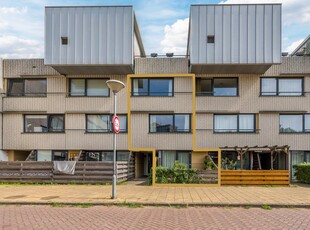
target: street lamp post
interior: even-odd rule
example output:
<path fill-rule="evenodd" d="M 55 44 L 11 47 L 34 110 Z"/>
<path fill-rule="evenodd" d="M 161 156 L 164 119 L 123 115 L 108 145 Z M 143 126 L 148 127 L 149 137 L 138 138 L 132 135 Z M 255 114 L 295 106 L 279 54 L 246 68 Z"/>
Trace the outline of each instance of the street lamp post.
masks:
<path fill-rule="evenodd" d="M 112 199 L 116 199 L 116 180 L 117 182 L 116 173 L 116 135 L 115 126 L 113 129 L 113 169 L 112 194 Z M 114 114 L 113 121 L 116 119 L 114 119 L 116 116 L 116 94 L 125 87 L 125 84 L 123 82 L 116 80 L 108 80 L 106 83 L 107 85 L 113 93 L 114 99 Z"/>

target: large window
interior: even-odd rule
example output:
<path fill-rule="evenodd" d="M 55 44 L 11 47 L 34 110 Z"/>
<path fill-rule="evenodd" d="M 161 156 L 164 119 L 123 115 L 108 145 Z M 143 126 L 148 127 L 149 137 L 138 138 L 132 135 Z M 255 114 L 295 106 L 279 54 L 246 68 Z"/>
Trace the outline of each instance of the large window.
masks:
<path fill-rule="evenodd" d="M 56 150 L 58 151 L 52 151 L 52 161 L 67 161 L 68 159 L 68 152 L 66 151 L 62 151 Z"/>
<path fill-rule="evenodd" d="M 106 84 L 107 79 L 70 79 L 70 83 L 69 94 L 71 96 L 109 96 L 109 89 Z"/>
<path fill-rule="evenodd" d="M 173 90 L 173 79 L 159 78 L 161 79 L 147 78 L 134 78 L 136 79 L 132 79 L 132 95 L 135 96 L 173 96 L 174 91 Z"/>
<path fill-rule="evenodd" d="M 46 96 L 47 90 L 47 80 L 45 79 L 23 79 L 19 78 L 21 79 L 8 79 L 8 90 L 7 95 L 10 96 L 30 96 L 34 97 L 39 96 Z"/>
<path fill-rule="evenodd" d="M 197 78 L 196 81 L 196 91 L 197 95 L 204 96 L 237 96 L 238 94 L 238 78 L 232 77 L 228 78 Z"/>
<path fill-rule="evenodd" d="M 85 151 L 86 159 L 86 161 L 113 161 L 113 152 L 111 151 Z M 117 151 L 116 154 L 117 161 L 128 161 L 129 157 L 129 152 L 123 151 Z"/>
<path fill-rule="evenodd" d="M 264 96 L 302 96 L 304 92 L 303 91 L 303 78 L 261 78 L 261 95 Z"/>
<path fill-rule="evenodd" d="M 24 132 L 31 133 L 35 132 L 39 133 L 48 132 L 64 132 L 64 115 L 25 115 L 24 118 Z"/>
<path fill-rule="evenodd" d="M 226 115 L 221 115 L 218 114 L 214 115 L 214 132 L 218 132 L 245 133 L 252 133 L 256 131 L 255 122 L 255 114 L 246 114 Z"/>
<path fill-rule="evenodd" d="M 157 152 L 159 159 L 160 166 L 172 168 L 174 164 L 176 160 L 177 161 L 181 163 L 186 165 L 187 168 L 190 168 L 191 162 L 191 153 L 186 151 L 159 151 Z"/>
<path fill-rule="evenodd" d="M 286 114 L 284 115 L 280 115 L 280 130 L 279 128 L 280 133 L 295 133 L 310 132 L 310 114 L 294 114 L 290 115 Z"/>
<path fill-rule="evenodd" d="M 111 122 L 113 117 L 112 115 L 108 114 L 95 114 L 93 115 L 86 115 L 86 131 L 89 132 L 112 132 Z M 127 115 L 118 115 L 118 116 L 120 120 L 120 132 L 127 132 Z"/>
<path fill-rule="evenodd" d="M 150 115 L 150 126 L 149 128 L 151 133 L 162 132 L 166 132 L 164 133 L 171 132 L 190 132 L 191 130 L 191 118 L 190 114 L 174 114 L 164 115 L 160 114 L 162 115 Z"/>
<path fill-rule="evenodd" d="M 36 160 L 39 161 L 67 161 L 68 159 L 68 151 L 62 150 L 36 150 Z"/>

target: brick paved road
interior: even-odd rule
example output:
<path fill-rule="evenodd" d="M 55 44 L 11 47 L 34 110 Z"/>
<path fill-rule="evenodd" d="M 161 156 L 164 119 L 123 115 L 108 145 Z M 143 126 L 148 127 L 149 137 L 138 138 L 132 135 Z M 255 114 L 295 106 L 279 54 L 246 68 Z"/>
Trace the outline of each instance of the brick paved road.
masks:
<path fill-rule="evenodd" d="M 310 209 L 279 209 L 265 210 L 258 208 L 252 208 L 248 209 L 242 208 L 201 208 L 203 207 L 189 208 L 149 207 L 136 208 L 120 207 L 112 206 L 108 207 L 104 206 L 98 206 L 85 208 L 73 207 L 30 206 L 10 206 L 0 206 L 0 229 L 6 230 L 13 229 L 98 229 L 248 229 L 310 229 Z"/>

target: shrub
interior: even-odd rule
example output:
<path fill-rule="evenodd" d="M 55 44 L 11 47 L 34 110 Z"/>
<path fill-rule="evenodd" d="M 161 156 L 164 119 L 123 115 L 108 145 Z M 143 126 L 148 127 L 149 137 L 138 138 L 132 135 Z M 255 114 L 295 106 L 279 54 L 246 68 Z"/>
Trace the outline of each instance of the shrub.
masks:
<path fill-rule="evenodd" d="M 293 167 L 295 170 L 294 176 L 296 176 L 297 180 L 302 183 L 305 183 L 310 184 L 310 163 L 301 163 L 299 164 L 293 165 Z"/>
<path fill-rule="evenodd" d="M 215 169 L 215 165 L 214 164 L 211 160 L 206 157 L 204 161 L 204 169 L 207 170 L 211 170 Z"/>
<path fill-rule="evenodd" d="M 160 167 L 156 167 L 156 183 L 167 184 L 185 184 L 196 183 L 200 183 L 201 179 L 199 175 L 197 174 L 197 170 L 195 169 L 187 169 L 185 165 L 176 161 L 173 167 L 171 168 L 159 166 Z M 150 173 L 149 178 L 149 182 L 151 185 L 152 181 L 152 176 Z"/>

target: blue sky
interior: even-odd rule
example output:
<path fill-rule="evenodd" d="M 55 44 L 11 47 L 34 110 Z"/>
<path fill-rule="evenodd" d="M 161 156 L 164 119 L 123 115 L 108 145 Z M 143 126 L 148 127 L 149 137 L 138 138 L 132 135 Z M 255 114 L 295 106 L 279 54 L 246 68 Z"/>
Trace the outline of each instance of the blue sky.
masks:
<path fill-rule="evenodd" d="M 214 0 L 114 0 L 0 0 L 0 57 L 7 58 L 28 58 L 43 57 L 44 53 L 44 6 L 79 5 L 133 5 L 138 22 L 144 45 L 147 54 L 154 52 L 160 53 L 171 52 L 178 54 L 185 54 L 187 37 L 189 10 L 191 4 L 243 3 L 282 3 L 282 50 L 291 52 L 297 47 L 300 42 L 310 34 L 310 7 L 309 0 L 224 0 L 222 1 Z"/>

